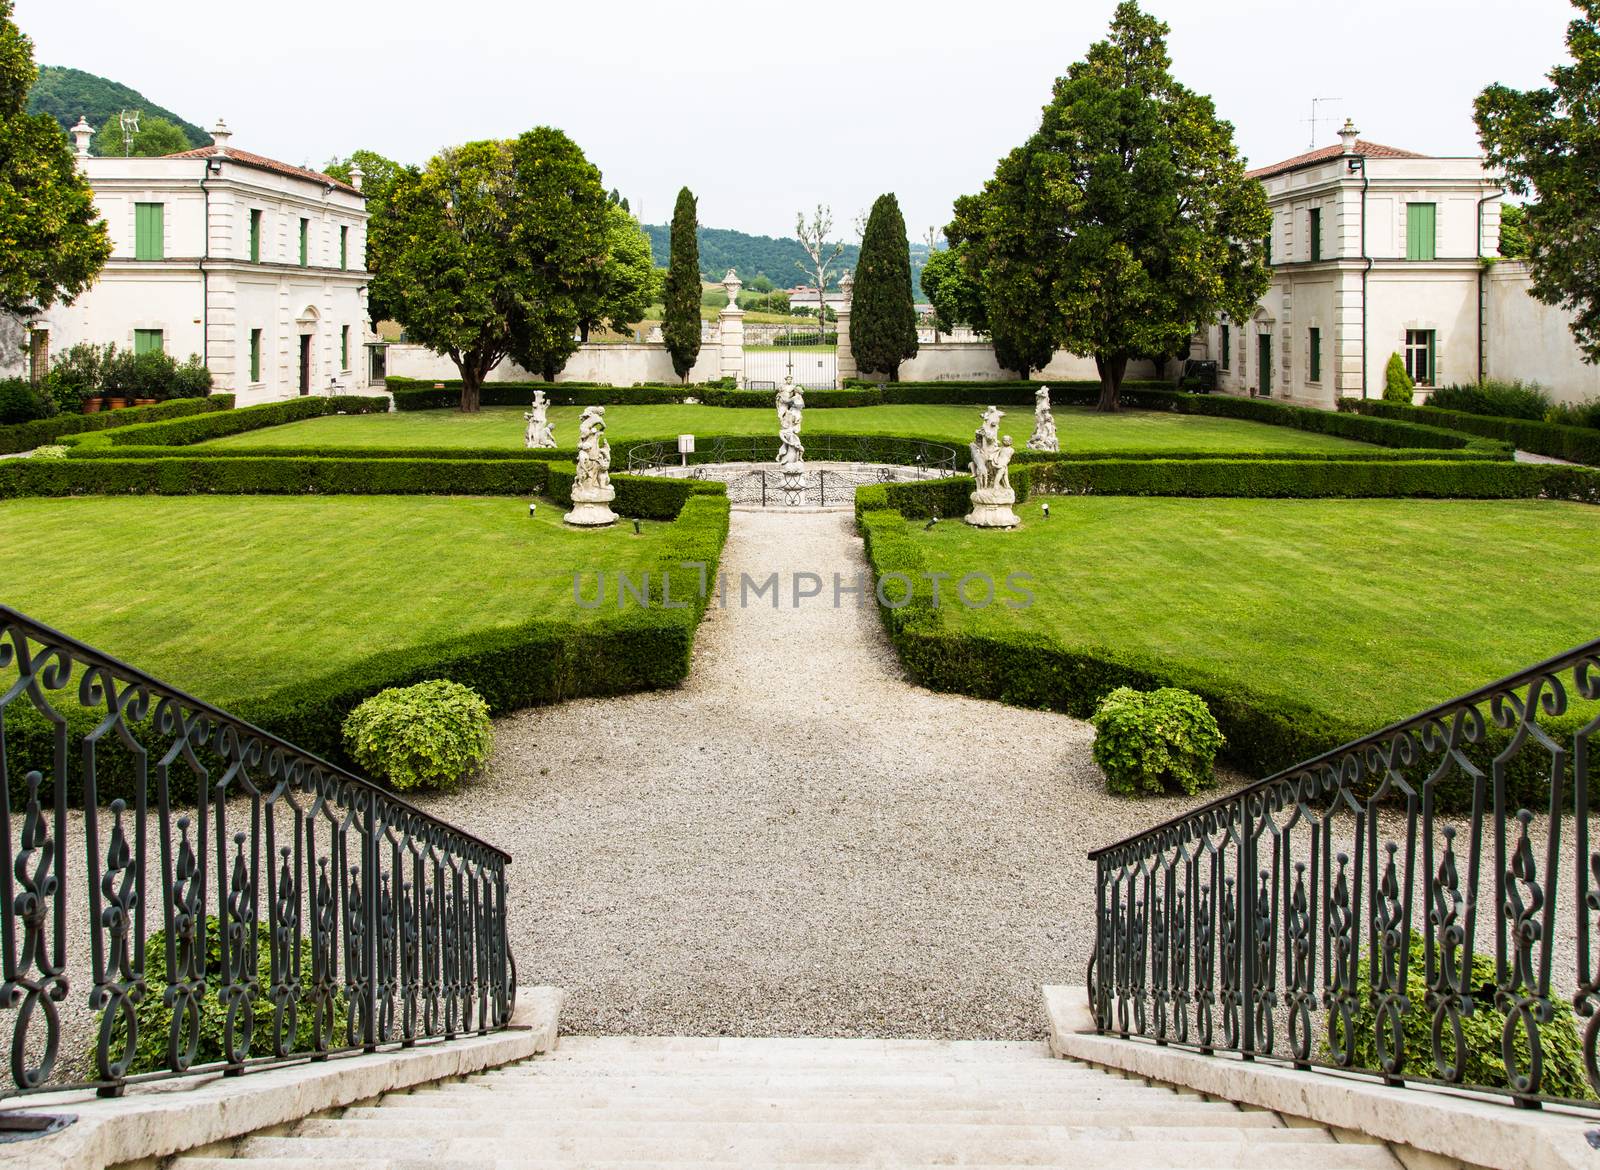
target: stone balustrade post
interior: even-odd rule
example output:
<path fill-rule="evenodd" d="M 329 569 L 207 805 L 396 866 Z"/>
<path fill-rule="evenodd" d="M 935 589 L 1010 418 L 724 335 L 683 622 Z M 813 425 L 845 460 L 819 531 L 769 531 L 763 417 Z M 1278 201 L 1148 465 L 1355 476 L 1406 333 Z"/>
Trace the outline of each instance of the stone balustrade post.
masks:
<path fill-rule="evenodd" d="M 851 347 L 850 330 L 853 278 L 847 270 L 840 279 L 841 302 L 837 314 L 836 386 L 842 389 L 847 379 L 858 378 L 859 372 Z M 822 326 L 825 335 L 825 321 Z"/>

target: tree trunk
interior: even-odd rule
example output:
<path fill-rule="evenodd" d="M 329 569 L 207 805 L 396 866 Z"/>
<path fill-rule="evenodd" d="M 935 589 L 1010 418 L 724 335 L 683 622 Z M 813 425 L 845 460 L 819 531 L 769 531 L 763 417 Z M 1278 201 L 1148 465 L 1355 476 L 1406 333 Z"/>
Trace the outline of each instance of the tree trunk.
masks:
<path fill-rule="evenodd" d="M 1116 412 L 1119 408 L 1120 390 L 1127 370 L 1128 359 L 1126 355 L 1097 356 L 1095 360 L 1101 380 L 1101 392 L 1097 409 L 1104 412 Z"/>
<path fill-rule="evenodd" d="M 887 380 L 892 383 L 897 383 L 899 379 L 898 371 L 899 363 L 897 363 L 889 370 Z"/>
<path fill-rule="evenodd" d="M 479 410 L 480 400 L 481 378 L 475 366 L 470 366 L 461 367 L 462 379 L 462 385 L 460 403 L 461 412 L 475 412 Z"/>

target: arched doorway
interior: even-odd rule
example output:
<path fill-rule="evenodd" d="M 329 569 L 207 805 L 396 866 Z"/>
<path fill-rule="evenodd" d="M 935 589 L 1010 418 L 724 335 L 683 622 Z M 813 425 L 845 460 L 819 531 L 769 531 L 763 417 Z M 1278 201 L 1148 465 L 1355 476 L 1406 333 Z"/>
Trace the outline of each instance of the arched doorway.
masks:
<path fill-rule="evenodd" d="M 301 396 L 308 396 L 311 390 L 315 349 L 314 340 L 320 315 L 314 305 L 307 305 L 303 311 L 296 319 L 299 350 L 298 354 L 297 381 L 298 391 Z"/>

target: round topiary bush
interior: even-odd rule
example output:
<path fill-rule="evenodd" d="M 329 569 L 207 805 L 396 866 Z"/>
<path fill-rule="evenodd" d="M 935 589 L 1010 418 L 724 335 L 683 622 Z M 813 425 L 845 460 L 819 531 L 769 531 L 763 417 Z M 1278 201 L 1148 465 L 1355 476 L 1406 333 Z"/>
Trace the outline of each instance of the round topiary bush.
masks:
<path fill-rule="evenodd" d="M 450 791 L 485 762 L 491 749 L 492 733 L 487 703 L 470 687 L 438 678 L 407 687 L 386 689 L 354 708 L 343 724 L 345 743 L 359 766 L 399 790 L 422 788 Z"/>
<path fill-rule="evenodd" d="M 1191 795 L 1214 782 L 1213 763 L 1225 739 L 1204 700 L 1188 690 L 1164 687 L 1147 693 L 1120 686 L 1103 699 L 1091 720 L 1097 732 L 1092 755 L 1106 776 L 1108 791 L 1126 795 L 1178 791 Z"/>

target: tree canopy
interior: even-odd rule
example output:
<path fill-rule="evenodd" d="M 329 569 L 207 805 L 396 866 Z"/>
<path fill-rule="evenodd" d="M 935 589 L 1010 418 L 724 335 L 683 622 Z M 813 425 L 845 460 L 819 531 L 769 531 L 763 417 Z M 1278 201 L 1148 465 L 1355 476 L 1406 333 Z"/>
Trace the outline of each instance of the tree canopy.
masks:
<path fill-rule="evenodd" d="M 0 310 L 26 319 L 60 301 L 70 303 L 91 283 L 110 255 L 111 247 L 105 224 L 96 210 L 90 185 L 78 171 L 72 146 L 57 121 L 47 114 L 28 114 L 24 110 L 35 75 L 32 44 L 12 20 L 13 0 L 0 0 L 0 237 L 7 245 L 0 249 Z"/>
<path fill-rule="evenodd" d="M 579 294 L 580 317 L 579 322 L 580 338 L 586 342 L 593 328 L 606 328 L 616 332 L 625 332 L 641 318 L 660 292 L 662 278 L 654 263 L 649 239 L 635 218 L 626 210 L 626 199 L 610 199 L 607 206 L 605 221 L 605 259 L 602 267 L 593 273 Z"/>
<path fill-rule="evenodd" d="M 1475 121 L 1489 162 L 1504 167 L 1512 192 L 1538 200 L 1527 205 L 1521 224 L 1532 278 L 1530 293 L 1542 302 L 1563 307 L 1573 314 L 1570 330 L 1589 363 L 1600 362 L 1600 178 L 1600 22 L 1600 0 L 1574 0 L 1580 15 L 1569 24 L 1566 41 L 1572 61 L 1551 68 L 1548 87 L 1520 92 L 1498 83 L 1485 88 L 1475 101 Z"/>
<path fill-rule="evenodd" d="M 686 186 L 678 193 L 671 228 L 670 260 L 663 287 L 663 339 L 672 359 L 675 372 L 680 379 L 686 380 L 697 359 L 701 342 L 701 286 L 697 223 L 697 199 Z"/>
<path fill-rule="evenodd" d="M 1015 370 L 1038 368 L 1055 347 L 1094 358 L 1102 376 L 1100 409 L 1114 410 L 1129 359 L 1168 355 L 1185 347 L 1192 334 L 1224 312 L 1243 319 L 1271 284 L 1262 243 L 1272 221 L 1261 184 L 1246 178 L 1229 123 L 1217 117 L 1211 98 L 1190 91 L 1172 76 L 1165 40 L 1169 28 L 1127 0 L 1117 7 L 1109 35 L 1057 80 L 1037 133 L 1002 161 L 982 194 L 958 201 L 948 239 L 965 245 L 969 276 L 980 286 L 998 356 Z"/>
<path fill-rule="evenodd" d="M 963 258 L 965 250 L 964 246 L 931 251 L 922 273 L 922 289 L 934 307 L 936 331 L 952 332 L 959 323 L 979 331 L 987 331 L 987 319 L 978 287 L 969 279 Z"/>
<path fill-rule="evenodd" d="M 114 115 L 103 122 L 91 140 L 90 154 L 101 157 L 156 157 L 183 152 L 191 148 L 188 138 L 179 126 L 163 117 L 141 113 L 136 132 L 132 135 L 131 148 L 118 116 Z"/>
<path fill-rule="evenodd" d="M 861 372 L 886 375 L 892 381 L 898 381 L 899 364 L 917 354 L 918 341 L 906 227 L 895 194 L 882 194 L 875 202 L 864 229 L 858 266 L 854 279 L 850 336 L 851 347 Z"/>
<path fill-rule="evenodd" d="M 477 410 L 482 380 L 506 357 L 553 377 L 577 347 L 578 289 L 604 259 L 606 199 L 599 172 L 563 132 L 541 126 L 509 141 L 475 142 L 442 151 L 421 171 L 400 171 L 385 199 L 385 213 L 372 221 L 368 236 L 395 301 L 397 317 L 414 340 L 451 358 L 462 376 L 461 409 Z"/>
<path fill-rule="evenodd" d="M 362 191 L 366 199 L 369 216 L 374 220 L 387 214 L 387 201 L 396 181 L 403 172 L 415 176 L 418 172 L 374 151 L 359 148 L 346 158 L 334 158 L 324 168 L 324 173 L 342 182 L 352 183 L 355 166 L 359 166 L 363 174 Z M 399 305 L 387 275 L 382 269 L 369 227 L 366 249 L 365 264 L 372 277 L 368 287 L 368 315 L 375 328 L 379 321 L 398 319 Z"/>

